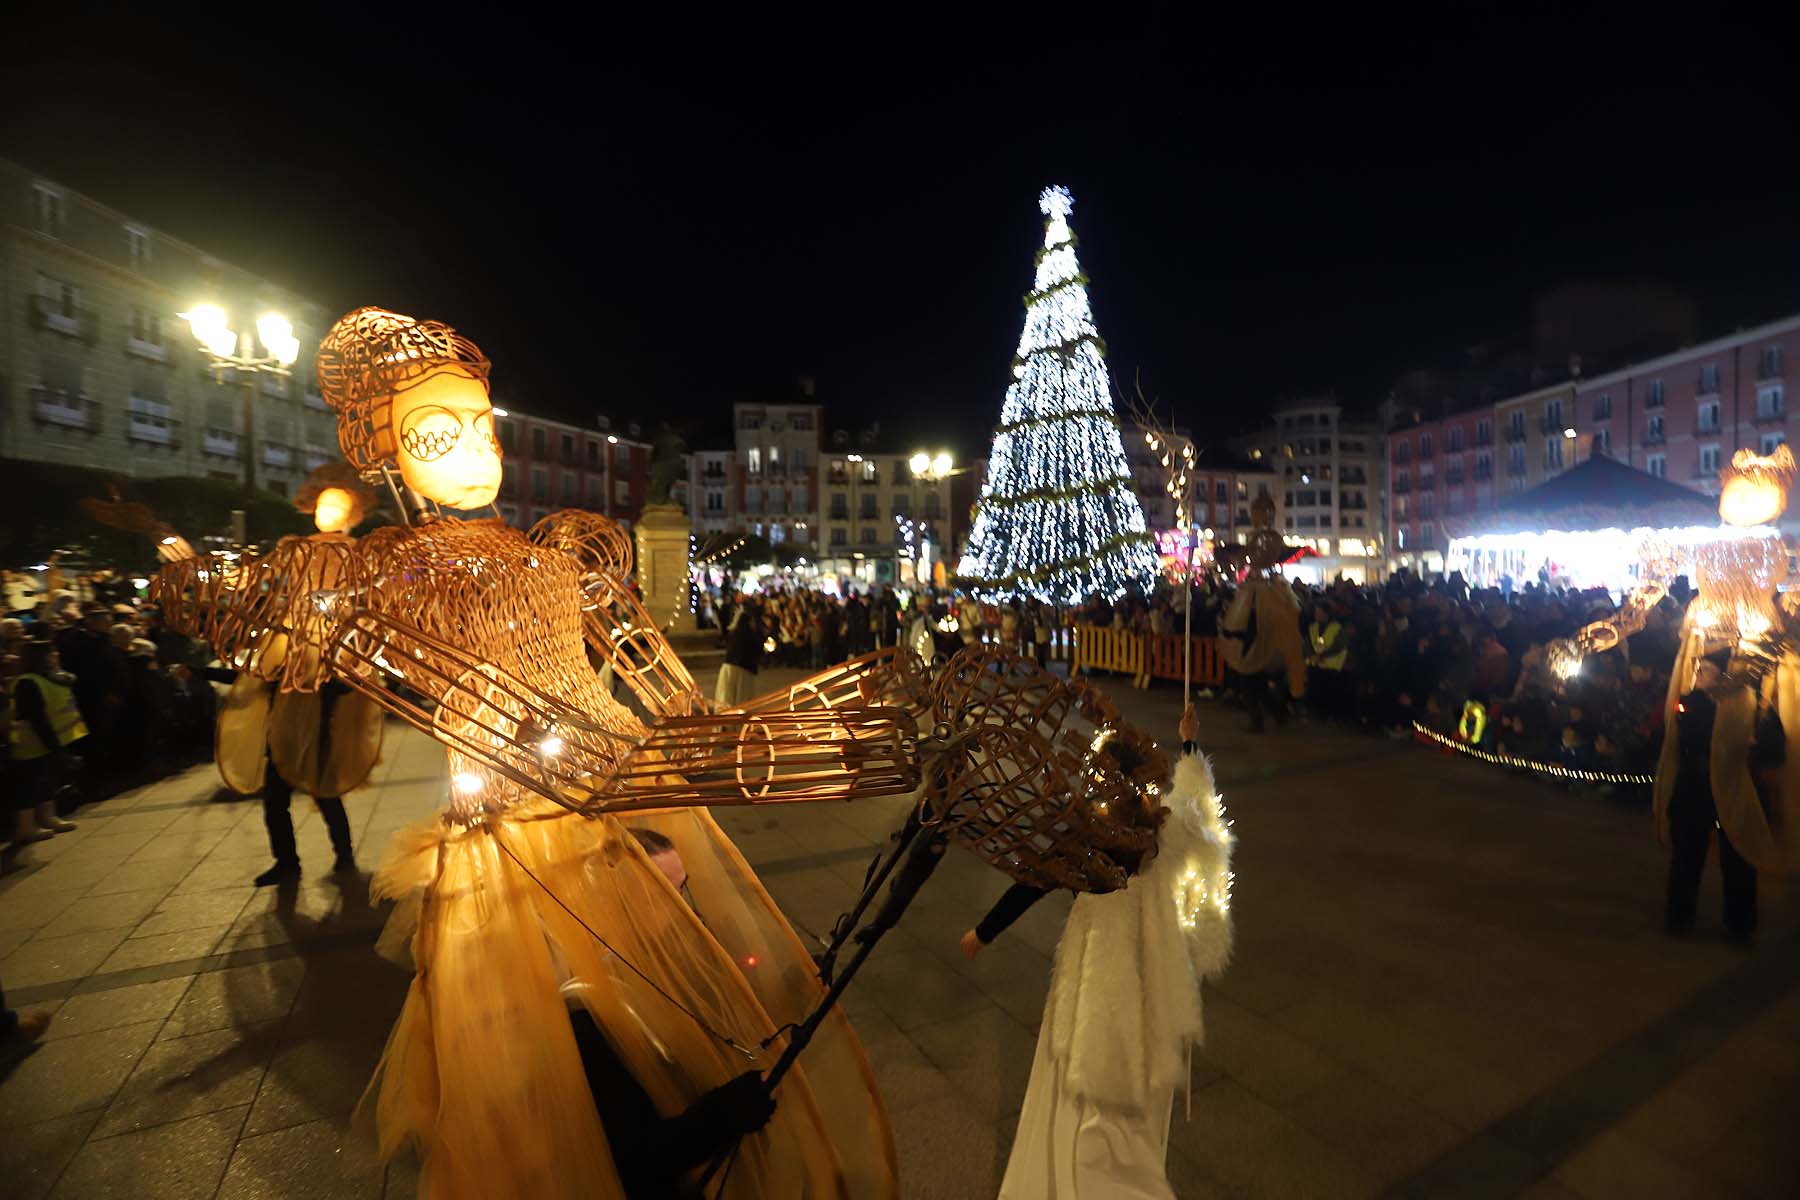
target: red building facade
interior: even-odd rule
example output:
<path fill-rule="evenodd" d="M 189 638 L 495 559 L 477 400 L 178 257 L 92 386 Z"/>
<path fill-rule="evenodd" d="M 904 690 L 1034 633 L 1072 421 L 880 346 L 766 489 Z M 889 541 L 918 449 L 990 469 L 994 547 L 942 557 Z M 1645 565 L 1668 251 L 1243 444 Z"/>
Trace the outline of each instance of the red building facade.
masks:
<path fill-rule="evenodd" d="M 497 505 L 506 522 L 525 529 L 557 509 L 580 508 L 610 516 L 629 526 L 640 515 L 649 491 L 650 443 L 602 427 L 588 428 L 505 409 L 496 409 L 495 427 L 503 449 L 504 477 Z"/>
<path fill-rule="evenodd" d="M 1719 468 L 1743 447 L 1767 454 L 1799 432 L 1787 402 L 1800 377 L 1800 315 L 1744 331 L 1588 379 L 1577 380 L 1436 419 L 1398 427 L 1387 433 L 1389 566 L 1440 571 L 1444 549 L 1463 521 L 1599 452 L 1701 492 L 1717 493 Z M 1800 527 L 1800 514 L 1783 521 Z"/>

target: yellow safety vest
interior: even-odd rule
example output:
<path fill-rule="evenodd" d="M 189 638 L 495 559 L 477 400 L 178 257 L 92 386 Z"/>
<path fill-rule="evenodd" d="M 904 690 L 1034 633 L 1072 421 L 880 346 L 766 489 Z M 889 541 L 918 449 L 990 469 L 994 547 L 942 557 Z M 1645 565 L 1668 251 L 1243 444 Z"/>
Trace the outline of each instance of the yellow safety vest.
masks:
<path fill-rule="evenodd" d="M 12 690 L 13 710 L 10 733 L 11 754 L 14 760 L 27 761 L 45 756 L 49 751 L 33 726 L 18 715 L 18 684 L 29 679 L 37 686 L 43 700 L 47 719 L 60 747 L 65 749 L 73 742 L 88 735 L 72 690 L 37 674 L 22 674 L 14 682 Z"/>
<path fill-rule="evenodd" d="M 1334 620 L 1322 627 L 1315 620 L 1310 627 L 1310 637 L 1315 654 L 1322 652 L 1333 640 L 1341 628 L 1340 623 Z M 1345 665 L 1347 654 L 1347 646 L 1341 646 L 1336 652 L 1319 660 L 1319 666 L 1331 670 L 1341 670 Z"/>

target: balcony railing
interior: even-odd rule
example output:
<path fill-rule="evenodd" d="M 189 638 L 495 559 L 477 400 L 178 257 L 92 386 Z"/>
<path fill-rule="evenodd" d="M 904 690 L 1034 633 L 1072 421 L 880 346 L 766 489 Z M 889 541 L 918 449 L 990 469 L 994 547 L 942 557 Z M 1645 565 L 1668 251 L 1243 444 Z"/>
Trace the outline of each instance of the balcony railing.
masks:
<path fill-rule="evenodd" d="M 97 341 L 98 319 L 94 309 L 33 294 L 31 298 L 32 322 L 35 328 L 76 338 L 91 344 Z"/>
<path fill-rule="evenodd" d="M 1507 468 L 1507 474 L 1512 477 L 1523 477 L 1527 471 L 1526 464 L 1521 461 L 1513 461 L 1509 460 Z"/>
<path fill-rule="evenodd" d="M 32 389 L 34 417 L 39 423 L 74 429 L 94 431 L 100 429 L 101 407 L 97 401 L 80 394 L 72 394 L 64 389 L 42 387 Z"/>
<path fill-rule="evenodd" d="M 1462 471 L 1446 472 L 1445 479 L 1446 484 L 1453 485 L 1461 484 L 1464 479 L 1464 475 Z"/>
<path fill-rule="evenodd" d="M 1772 405 L 1759 405 L 1754 419 L 1757 424 L 1774 423 L 1780 423 L 1786 420 L 1785 403 Z"/>
<path fill-rule="evenodd" d="M 204 453 L 220 457 L 235 458 L 240 454 L 239 436 L 234 432 L 209 426 L 204 433 L 203 448 Z"/>
<path fill-rule="evenodd" d="M 834 470 L 829 472 L 827 482 L 832 485 L 845 486 L 848 482 L 848 476 L 846 472 L 839 470 Z"/>
<path fill-rule="evenodd" d="M 1540 419 L 1540 431 L 1546 434 L 1560 434 L 1566 427 L 1560 413 L 1547 413 Z"/>
<path fill-rule="evenodd" d="M 1475 434 L 1473 440 L 1474 447 L 1484 447 L 1491 446 L 1493 442 L 1492 430 L 1478 429 Z"/>
<path fill-rule="evenodd" d="M 264 394 L 273 397 L 286 397 L 288 393 L 288 381 L 287 377 L 271 373 L 264 373 L 261 378 L 260 389 Z"/>
<path fill-rule="evenodd" d="M 167 352 L 165 344 L 159 341 L 154 342 L 138 338 L 128 333 L 123 344 L 127 354 L 158 363 L 166 361 Z"/>
<path fill-rule="evenodd" d="M 1718 417 L 1714 416 L 1710 418 L 1702 417 L 1696 420 L 1695 429 L 1695 434 L 1715 434 L 1719 432 L 1721 427 Z"/>
<path fill-rule="evenodd" d="M 1521 426 L 1509 426 L 1506 431 L 1506 441 L 1509 443 L 1522 443 L 1525 439 L 1525 429 Z"/>
<path fill-rule="evenodd" d="M 262 460 L 265 465 L 277 467 L 286 467 L 292 464 L 292 453 L 289 447 L 276 443 L 264 443 Z"/>
<path fill-rule="evenodd" d="M 1784 364 L 1781 360 L 1765 357 L 1759 360 L 1756 378 L 1760 381 L 1778 380 L 1784 377 Z"/>
<path fill-rule="evenodd" d="M 1487 466 L 1477 465 L 1473 470 L 1472 476 L 1474 480 L 1479 482 L 1491 480 L 1493 474 L 1491 466 Z"/>
<path fill-rule="evenodd" d="M 1646 444 L 1662 444 L 1666 439 L 1666 433 L 1661 429 L 1647 429 L 1643 439 Z"/>
<path fill-rule="evenodd" d="M 319 411 L 329 412 L 330 408 L 322 394 L 315 385 L 309 384 L 303 394 L 303 406 Z"/>
<path fill-rule="evenodd" d="M 176 429 L 178 422 L 173 419 L 171 407 L 165 402 L 133 395 L 129 398 L 127 436 L 129 440 L 156 445 L 173 446 L 177 444 Z"/>

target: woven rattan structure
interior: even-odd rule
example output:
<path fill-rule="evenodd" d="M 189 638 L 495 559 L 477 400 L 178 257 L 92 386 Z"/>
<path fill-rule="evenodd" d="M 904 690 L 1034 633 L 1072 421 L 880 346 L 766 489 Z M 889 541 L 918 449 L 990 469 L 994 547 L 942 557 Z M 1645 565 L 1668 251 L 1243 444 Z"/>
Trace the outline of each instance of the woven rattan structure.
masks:
<path fill-rule="evenodd" d="M 393 397 L 444 369 L 457 369 L 485 382 L 491 365 L 474 343 L 440 321 L 423 321 L 372 306 L 356 309 L 335 323 L 322 342 L 314 364 L 322 396 L 337 414 L 340 446 L 348 463 L 358 471 L 371 471 L 395 456 L 398 441 L 391 427 L 390 408 Z"/>

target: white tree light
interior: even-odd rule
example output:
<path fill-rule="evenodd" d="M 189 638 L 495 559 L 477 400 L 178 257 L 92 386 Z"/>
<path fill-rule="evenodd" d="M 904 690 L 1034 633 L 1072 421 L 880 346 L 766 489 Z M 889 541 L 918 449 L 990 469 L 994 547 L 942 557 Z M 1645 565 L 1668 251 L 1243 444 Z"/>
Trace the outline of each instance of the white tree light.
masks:
<path fill-rule="evenodd" d="M 1157 569 L 1154 545 L 1132 484 L 1104 363 L 1104 346 L 1098 335 L 1068 220 L 1074 201 L 1065 187 L 1050 187 L 1039 196 L 1047 228 L 1016 356 L 967 550 L 957 572 L 976 594 L 988 600 L 1022 593 L 1056 603 L 1075 603 L 1095 591 L 1114 599 L 1133 584 L 1148 587 Z"/>

